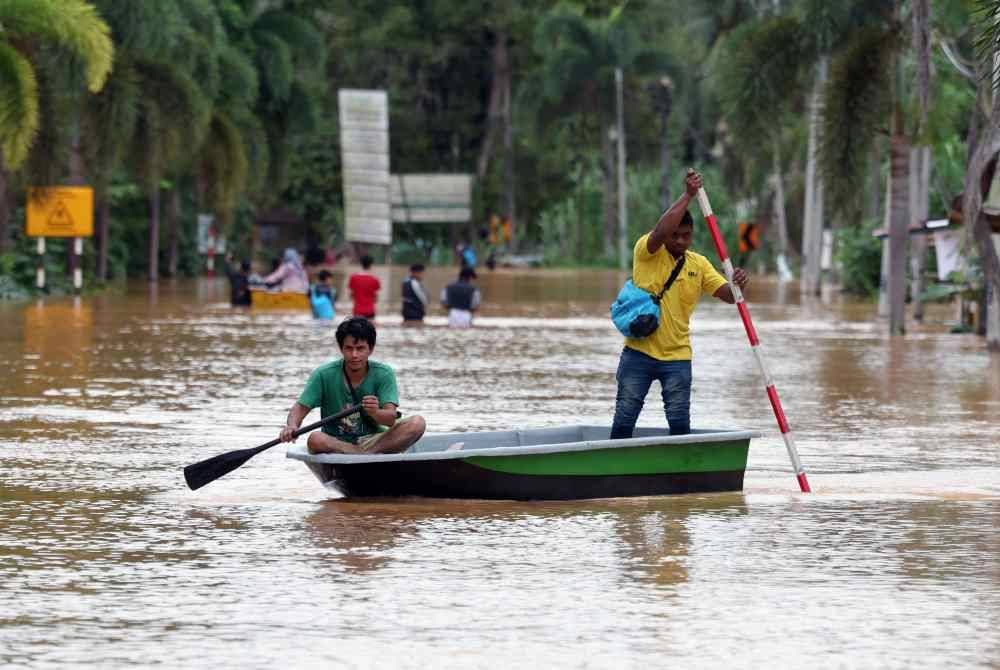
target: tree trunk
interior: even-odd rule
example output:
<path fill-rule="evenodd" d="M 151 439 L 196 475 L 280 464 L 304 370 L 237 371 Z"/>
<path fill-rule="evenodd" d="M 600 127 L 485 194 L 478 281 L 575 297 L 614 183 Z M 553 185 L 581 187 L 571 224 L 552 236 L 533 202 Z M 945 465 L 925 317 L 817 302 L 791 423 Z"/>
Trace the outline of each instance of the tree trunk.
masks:
<path fill-rule="evenodd" d="M 914 150 L 911 165 L 911 222 L 922 225 L 927 219 L 929 208 L 929 186 L 931 153 L 924 136 L 927 131 L 931 74 L 930 63 L 931 43 L 930 36 L 931 14 L 930 0 L 913 0 L 912 7 L 913 26 L 912 37 L 917 66 L 916 84 L 918 104 L 918 121 L 916 140 L 920 146 Z M 913 315 L 916 321 L 923 321 L 923 303 L 921 296 L 923 289 L 923 276 L 927 250 L 927 237 L 919 234 L 913 241 L 911 256 Z"/>
<path fill-rule="evenodd" d="M 987 314 L 983 315 L 987 324 L 986 340 L 987 348 L 993 352 L 1000 352 L 1000 333 L 989 325 L 998 325 L 996 317 L 990 313 L 1000 308 L 1000 255 L 993 242 L 990 223 L 981 211 L 982 195 L 979 190 L 980 177 L 987 162 L 1000 151 L 1000 128 L 992 118 L 989 127 L 985 129 L 985 136 L 970 165 L 965 178 L 965 194 L 963 202 L 963 221 L 974 221 L 970 233 L 974 239 L 980 255 L 983 273 L 986 298 Z M 997 115 L 997 108 L 995 104 L 993 114 Z"/>
<path fill-rule="evenodd" d="M 488 105 L 487 122 L 487 127 L 477 163 L 477 177 L 482 180 L 488 171 L 496 136 L 503 123 L 505 117 L 504 110 L 508 105 L 511 76 L 507 46 L 507 32 L 501 29 L 495 36 L 495 42 L 492 54 L 493 58 L 493 74 Z"/>
<path fill-rule="evenodd" d="M 992 277 L 995 281 L 987 281 L 984 301 L 985 311 L 983 320 L 985 327 L 985 334 L 987 342 L 987 346 L 990 350 L 1000 352 L 1000 290 L 997 289 L 997 285 L 1000 281 L 1000 262 L 996 262 L 1000 255 L 1000 235 L 991 234 L 994 257 L 995 260 L 992 267 Z"/>
<path fill-rule="evenodd" d="M 619 267 L 624 270 L 631 266 L 631 256 L 628 252 L 627 231 L 627 213 L 626 200 L 627 196 L 626 175 L 626 164 L 624 118 L 623 79 L 623 72 L 621 68 L 615 68 L 616 97 L 617 182 L 618 196 L 617 200 L 618 208 L 618 245 Z"/>
<path fill-rule="evenodd" d="M 160 190 L 158 182 L 152 189 L 149 194 L 148 199 L 150 211 L 149 229 L 148 250 L 148 278 L 149 282 L 154 283 L 158 281 L 159 271 L 158 263 L 159 245 L 160 215 Z"/>
<path fill-rule="evenodd" d="M 613 128 L 609 126 L 603 129 L 601 142 L 603 161 L 602 173 L 604 185 L 604 209 L 603 250 L 604 255 L 610 257 L 613 253 L 614 247 L 614 232 L 616 220 L 616 202 L 614 149 L 611 139 L 611 132 Z"/>
<path fill-rule="evenodd" d="M 809 108 L 808 138 L 802 247 L 802 276 L 804 289 L 808 295 L 819 295 L 821 282 L 820 267 L 822 244 L 822 232 L 824 224 L 824 213 L 821 176 L 817 168 L 818 160 L 818 148 L 820 141 L 820 127 L 822 111 L 822 93 L 826 83 L 829 57 L 823 56 L 817 64 L 816 73 Z"/>
<path fill-rule="evenodd" d="M 510 246 L 512 251 L 517 251 L 519 244 L 520 233 L 516 217 L 516 187 L 514 132 L 512 115 L 511 84 L 511 78 L 508 74 L 505 83 L 506 89 L 504 93 L 504 171 L 505 193 L 505 216 L 510 222 L 511 239 Z"/>
<path fill-rule="evenodd" d="M 918 140 L 922 140 L 921 134 L 927 131 L 926 125 L 929 108 L 930 84 L 931 71 L 930 64 L 930 58 L 932 46 L 930 37 L 931 15 L 930 0 L 913 0 L 912 4 L 913 30 L 912 37 L 917 66 L 916 70 L 918 109 Z"/>
<path fill-rule="evenodd" d="M 871 221 L 876 222 L 882 215 L 881 190 L 881 175 L 882 161 L 879 141 L 876 139 L 872 146 L 870 168 L 870 189 L 867 216 Z"/>
<path fill-rule="evenodd" d="M 779 142 L 775 139 L 774 144 L 773 162 L 775 187 L 774 212 L 778 235 L 778 245 L 776 261 L 779 281 L 785 281 L 792 278 L 787 262 L 788 238 L 783 177 Z"/>
<path fill-rule="evenodd" d="M 923 226 L 928 217 L 929 207 L 929 191 L 931 152 L 929 146 L 922 146 L 911 149 L 910 199 L 911 223 L 916 226 Z M 911 272 L 911 297 L 913 304 L 913 319 L 919 322 L 923 320 L 924 306 L 921 296 L 924 289 L 924 276 L 928 244 L 927 235 L 921 234 L 911 238 L 910 266 Z"/>
<path fill-rule="evenodd" d="M 886 319 L 889 315 L 889 299 L 888 295 L 889 275 L 890 244 L 887 236 L 891 226 L 892 185 L 893 177 L 890 170 L 885 183 L 885 192 L 883 198 L 881 228 L 886 233 L 886 237 L 880 240 L 881 244 L 881 257 L 879 283 L 879 295 L 877 315 Z"/>
<path fill-rule="evenodd" d="M 11 212 L 8 190 L 8 174 L 3 164 L 3 159 L 2 152 L 0 152 L 0 253 L 4 252 L 9 248 L 10 240 L 10 231 L 9 233 Z"/>
<path fill-rule="evenodd" d="M 107 194 L 98 195 L 95 205 L 97 244 L 96 274 L 99 281 L 106 281 L 108 277 L 108 270 L 110 215 L 109 198 Z"/>
<path fill-rule="evenodd" d="M 179 258 L 179 226 L 180 204 L 180 194 L 179 187 L 176 180 L 174 186 L 171 190 L 167 200 L 166 221 L 168 240 L 168 263 L 167 276 L 176 278 Z"/>
<path fill-rule="evenodd" d="M 661 138 L 660 157 L 661 169 L 659 195 L 660 195 L 660 211 L 664 212 L 670 207 L 670 150 L 667 132 L 669 117 L 669 112 L 661 112 L 661 123 L 660 132 Z"/>
<path fill-rule="evenodd" d="M 968 145 L 970 156 L 964 181 L 963 212 L 966 234 L 973 237 L 980 253 L 982 264 L 985 290 L 990 299 L 987 309 L 997 306 L 1000 289 L 1000 255 L 992 242 L 990 226 L 981 212 L 983 195 L 980 189 L 980 181 L 986 165 L 1000 150 L 1000 93 L 993 96 L 991 113 L 984 127 L 980 130 L 977 121 L 979 104 L 973 111 L 969 126 Z M 987 96 L 992 83 L 983 70 L 988 66 L 981 65 L 977 72 L 977 103 Z M 988 329 L 986 337 L 988 349 L 992 352 L 1000 352 L 1000 332 Z M 987 325 L 998 320 L 986 314 Z"/>
<path fill-rule="evenodd" d="M 906 263 L 907 257 L 908 227 L 910 222 L 909 209 L 909 186 L 910 142 L 909 137 L 898 131 L 898 123 L 894 123 L 894 132 L 890 139 L 892 191 L 891 196 L 889 239 L 889 263 L 888 292 L 890 321 L 889 325 L 890 335 L 901 335 L 905 333 Z"/>

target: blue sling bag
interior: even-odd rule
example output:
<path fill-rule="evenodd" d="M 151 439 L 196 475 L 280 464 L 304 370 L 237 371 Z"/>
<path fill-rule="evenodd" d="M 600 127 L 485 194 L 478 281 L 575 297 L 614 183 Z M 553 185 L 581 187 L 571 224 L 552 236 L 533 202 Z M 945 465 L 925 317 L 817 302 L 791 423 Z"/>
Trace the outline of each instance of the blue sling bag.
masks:
<path fill-rule="evenodd" d="M 660 292 L 653 294 L 636 286 L 631 279 L 626 282 L 610 309 L 612 321 L 618 330 L 626 337 L 639 338 L 646 337 L 655 331 L 659 325 L 660 305 L 661 299 L 675 281 L 686 260 L 686 254 L 679 259 Z"/>

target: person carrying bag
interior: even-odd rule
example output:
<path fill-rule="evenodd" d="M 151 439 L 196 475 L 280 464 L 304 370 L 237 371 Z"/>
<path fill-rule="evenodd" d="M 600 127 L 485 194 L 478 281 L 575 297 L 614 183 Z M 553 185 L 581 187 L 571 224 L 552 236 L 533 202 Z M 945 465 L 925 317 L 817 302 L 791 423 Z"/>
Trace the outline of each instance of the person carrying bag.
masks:
<path fill-rule="evenodd" d="M 659 325 L 660 307 L 664 295 L 670 288 L 685 265 L 686 254 L 679 259 L 659 294 L 653 294 L 636 286 L 631 279 L 627 280 L 610 309 L 612 320 L 618 330 L 626 337 L 643 338 L 653 333 Z"/>
<path fill-rule="evenodd" d="M 633 250 L 632 279 L 625 285 L 611 310 L 615 325 L 625 338 L 616 374 L 617 388 L 614 417 L 610 439 L 630 438 L 653 380 L 660 381 L 664 411 L 672 435 L 690 433 L 690 402 L 692 379 L 690 328 L 690 319 L 702 295 L 711 295 L 730 304 L 736 300 L 727 281 L 704 256 L 691 250 L 694 222 L 686 207 L 702 185 L 701 176 L 690 169 L 685 179 L 685 191 L 660 218 L 651 231 L 638 239 Z M 732 276 L 735 284 L 741 288 L 746 285 L 749 276 L 741 269 L 735 269 Z M 647 288 L 662 285 L 657 295 Z"/>

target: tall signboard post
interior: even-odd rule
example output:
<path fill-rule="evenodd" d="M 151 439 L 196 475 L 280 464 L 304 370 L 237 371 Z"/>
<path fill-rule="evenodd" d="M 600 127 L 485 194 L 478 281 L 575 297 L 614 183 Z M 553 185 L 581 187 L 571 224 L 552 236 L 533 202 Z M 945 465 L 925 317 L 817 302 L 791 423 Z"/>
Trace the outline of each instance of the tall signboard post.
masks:
<path fill-rule="evenodd" d="M 338 94 L 345 216 L 345 240 L 351 242 L 389 245 L 392 240 L 392 222 L 390 195 L 388 102 L 386 91 L 341 89 Z"/>
<path fill-rule="evenodd" d="M 73 286 L 78 293 L 82 287 L 82 272 L 80 260 L 83 247 L 83 237 L 91 237 L 93 233 L 93 190 L 88 187 L 73 187 L 56 186 L 52 187 L 33 187 L 28 189 L 25 232 L 26 236 L 37 238 L 38 262 L 36 272 L 36 286 L 43 290 L 46 281 L 44 264 L 45 242 L 46 237 L 58 237 L 73 238 Z"/>

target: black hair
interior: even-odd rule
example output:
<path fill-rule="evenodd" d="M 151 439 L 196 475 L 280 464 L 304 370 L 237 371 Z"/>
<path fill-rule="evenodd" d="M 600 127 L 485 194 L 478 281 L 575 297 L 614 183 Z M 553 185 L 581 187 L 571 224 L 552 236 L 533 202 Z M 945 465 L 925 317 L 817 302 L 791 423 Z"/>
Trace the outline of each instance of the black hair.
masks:
<path fill-rule="evenodd" d="M 374 324 L 364 317 L 351 317 L 343 321 L 338 325 L 335 336 L 338 344 L 338 348 L 342 348 L 345 340 L 349 336 L 354 337 L 356 341 L 365 341 L 369 344 L 370 348 L 374 348 L 376 341 L 376 330 Z"/>
<path fill-rule="evenodd" d="M 686 225 L 694 227 L 694 222 L 692 217 L 689 211 L 685 210 L 683 215 L 678 225 Z"/>
<path fill-rule="evenodd" d="M 327 270 L 323 269 L 325 270 L 321 270 L 318 274 L 318 280 L 323 281 L 331 277 L 332 277 L 332 273 L 331 273 Z"/>
<path fill-rule="evenodd" d="M 371 267 L 373 263 L 373 259 L 370 255 L 364 254 L 360 259 L 360 263 L 363 269 L 367 269 Z"/>
<path fill-rule="evenodd" d="M 459 279 L 471 279 L 476 278 L 476 274 L 474 269 L 469 266 L 463 266 L 460 271 L 459 275 Z"/>
<path fill-rule="evenodd" d="M 251 264 L 249 261 L 245 260 L 243 262 L 242 260 L 240 267 L 242 271 L 246 272 L 250 272 L 251 268 Z"/>
<path fill-rule="evenodd" d="M 412 265 L 409 267 L 410 272 L 422 272 L 425 270 L 425 266 L 423 264 L 417 263 Z"/>

